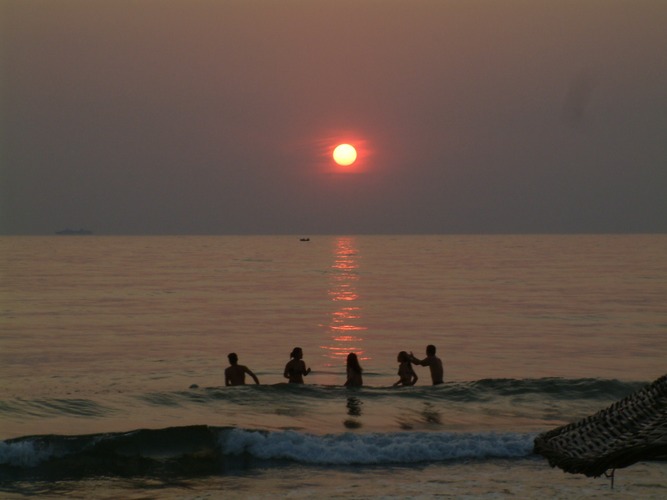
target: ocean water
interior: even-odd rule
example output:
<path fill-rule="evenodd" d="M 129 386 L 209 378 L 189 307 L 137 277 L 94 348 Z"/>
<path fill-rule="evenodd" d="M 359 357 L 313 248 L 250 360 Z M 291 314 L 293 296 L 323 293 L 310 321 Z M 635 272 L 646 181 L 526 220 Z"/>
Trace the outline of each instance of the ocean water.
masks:
<path fill-rule="evenodd" d="M 597 412 L 667 372 L 667 235 L 487 236 L 312 236 L 306 243 L 297 236 L 117 237 L 105 236 L 0 237 L 0 495 L 4 497 L 127 498 L 409 498 L 667 498 L 667 463 L 645 462 L 617 471 L 613 491 L 608 479 L 565 474 L 532 452 L 533 439 L 539 433 Z M 435 344 L 445 366 L 445 385 L 432 387 L 427 367 L 414 367 L 419 377 L 416 387 L 390 387 L 398 378 L 396 356 L 402 349 L 423 357 L 426 344 Z M 223 387 L 227 353 L 235 351 L 260 379 L 261 385 Z M 286 385 L 282 370 L 294 346 L 301 346 L 311 372 L 303 386 Z M 364 371 L 363 388 L 345 389 L 345 356 L 357 352 Z"/>

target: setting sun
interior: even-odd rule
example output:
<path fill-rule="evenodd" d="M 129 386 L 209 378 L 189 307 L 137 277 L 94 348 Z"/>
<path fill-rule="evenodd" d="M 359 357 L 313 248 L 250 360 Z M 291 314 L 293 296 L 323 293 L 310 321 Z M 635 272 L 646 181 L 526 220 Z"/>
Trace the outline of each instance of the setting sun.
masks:
<path fill-rule="evenodd" d="M 333 154 L 333 158 L 335 162 L 339 165 L 344 166 L 348 166 L 354 163 L 357 158 L 357 152 L 355 148 L 349 144 L 340 144 L 334 149 Z"/>

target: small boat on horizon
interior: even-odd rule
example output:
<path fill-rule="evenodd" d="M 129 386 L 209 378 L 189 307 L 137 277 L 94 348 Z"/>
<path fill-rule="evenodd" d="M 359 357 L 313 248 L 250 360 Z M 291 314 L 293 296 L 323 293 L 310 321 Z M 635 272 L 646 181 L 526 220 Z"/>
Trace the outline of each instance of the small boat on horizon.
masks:
<path fill-rule="evenodd" d="M 54 234 L 61 235 L 92 235 L 94 231 L 82 228 L 76 230 L 68 228 L 66 228 L 66 229 L 54 232 L 56 233 Z"/>

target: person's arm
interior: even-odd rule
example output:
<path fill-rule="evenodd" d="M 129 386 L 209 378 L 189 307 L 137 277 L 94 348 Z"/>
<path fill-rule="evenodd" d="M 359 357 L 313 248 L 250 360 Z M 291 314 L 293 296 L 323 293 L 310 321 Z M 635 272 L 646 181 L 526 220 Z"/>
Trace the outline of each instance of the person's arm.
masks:
<path fill-rule="evenodd" d="M 428 364 L 428 359 L 420 360 L 414 356 L 413 352 L 412 351 L 409 353 L 410 361 L 414 364 L 425 366 Z"/>
<path fill-rule="evenodd" d="M 226 386 L 230 386 L 232 385 L 230 376 L 229 369 L 226 369 L 225 372 L 225 384 Z"/>
<path fill-rule="evenodd" d="M 260 383 L 257 377 L 249 368 L 245 367 L 245 369 L 246 373 L 252 377 L 256 384 L 260 384 Z"/>
<path fill-rule="evenodd" d="M 306 376 L 311 372 L 311 369 L 310 368 L 306 368 L 306 366 L 305 362 L 302 361 L 302 373 L 305 377 Z"/>
<path fill-rule="evenodd" d="M 284 376 L 285 378 L 290 379 L 289 368 L 289 363 L 287 363 L 284 370 Z"/>

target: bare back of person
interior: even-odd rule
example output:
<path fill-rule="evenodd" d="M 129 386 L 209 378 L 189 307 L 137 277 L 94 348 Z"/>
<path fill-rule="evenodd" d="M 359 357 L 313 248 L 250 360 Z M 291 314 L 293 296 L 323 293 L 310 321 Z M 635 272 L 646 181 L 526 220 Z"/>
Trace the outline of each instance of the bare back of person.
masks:
<path fill-rule="evenodd" d="M 433 385 L 438 385 L 444 383 L 444 374 L 443 365 L 441 359 L 434 355 L 432 356 L 428 356 L 423 360 L 421 364 L 429 366 Z"/>
<path fill-rule="evenodd" d="M 347 371 L 347 379 L 344 385 L 350 387 L 360 387 L 363 385 L 362 372 L 354 369 L 348 366 Z"/>
<path fill-rule="evenodd" d="M 245 385 L 245 375 L 247 367 L 243 365 L 234 365 L 225 369 L 225 373 L 226 385 Z"/>
<path fill-rule="evenodd" d="M 356 353 L 348 353 L 346 364 L 347 379 L 344 385 L 348 387 L 361 387 L 363 384 L 362 373 L 363 371 L 359 363 Z"/>
<path fill-rule="evenodd" d="M 235 353 L 231 353 L 228 355 L 230 366 L 225 369 L 225 386 L 245 385 L 245 375 L 247 374 L 251 376 L 256 384 L 260 384 L 257 377 L 247 366 L 238 364 L 238 357 Z"/>

